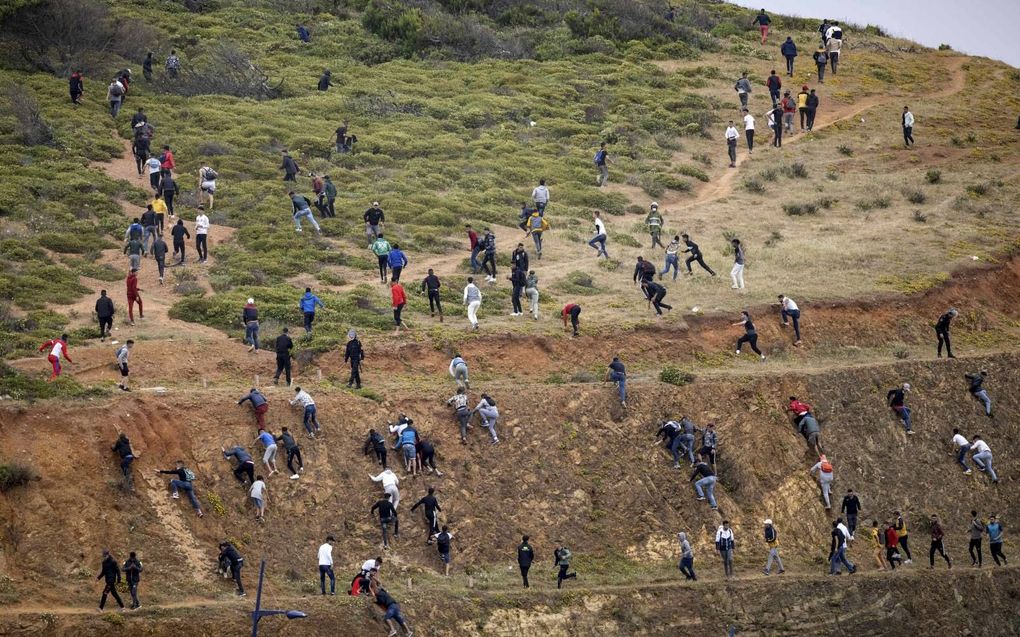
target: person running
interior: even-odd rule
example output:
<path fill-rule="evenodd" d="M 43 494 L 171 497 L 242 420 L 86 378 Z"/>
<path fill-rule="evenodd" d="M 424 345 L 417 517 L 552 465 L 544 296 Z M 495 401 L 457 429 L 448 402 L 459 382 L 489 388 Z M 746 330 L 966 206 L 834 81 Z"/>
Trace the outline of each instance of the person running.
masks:
<path fill-rule="evenodd" d="M 512 308 L 511 316 L 516 317 L 524 314 L 521 299 L 526 283 L 526 270 L 515 265 L 511 267 L 511 273 L 508 279 L 511 282 L 512 290 L 511 296 Z"/>
<path fill-rule="evenodd" d="M 388 467 L 387 462 L 387 449 L 384 437 L 373 428 L 370 428 L 366 440 L 363 446 L 363 455 L 368 455 L 370 451 L 374 452 L 377 462 L 385 469 Z"/>
<path fill-rule="evenodd" d="M 752 26 L 758 25 L 761 33 L 761 45 L 765 44 L 768 36 L 771 19 L 766 13 L 763 7 L 752 23 Z"/>
<path fill-rule="evenodd" d="M 258 475 L 249 489 L 249 496 L 253 503 L 256 513 L 255 520 L 258 522 L 264 522 L 264 516 L 266 508 L 266 496 L 267 486 L 262 475 Z"/>
<path fill-rule="evenodd" d="M 132 448 L 129 438 L 122 431 L 111 448 L 113 452 L 117 453 L 120 460 L 120 468 L 124 477 L 124 485 L 126 490 L 130 491 L 134 491 L 132 470 L 131 465 L 136 457 Z"/>
<path fill-rule="evenodd" d="M 389 542 L 388 531 L 390 524 L 394 524 L 394 538 L 399 537 L 399 520 L 396 509 L 391 500 L 392 496 L 391 492 L 387 491 L 383 495 L 370 509 L 370 515 L 374 516 L 378 510 L 379 522 L 381 530 L 384 550 L 389 548 Z M 395 480 L 396 476 L 387 468 L 383 473 L 389 472 Z M 396 488 L 395 484 L 391 487 L 395 492 Z"/>
<path fill-rule="evenodd" d="M 568 572 L 572 558 L 572 554 L 568 547 L 561 545 L 555 548 L 554 553 L 554 567 L 559 567 L 557 578 L 557 589 L 562 588 L 562 582 L 567 579 L 577 579 L 577 572 Z"/>
<path fill-rule="evenodd" d="M 455 352 L 449 366 L 449 373 L 457 384 L 458 388 L 465 389 L 470 389 L 468 374 L 468 367 L 466 361 L 460 354 Z"/>
<path fill-rule="evenodd" d="M 607 381 L 617 383 L 620 403 L 623 408 L 627 408 L 626 401 L 626 372 L 625 367 L 618 357 L 614 357 L 608 368 L 609 368 Z"/>
<path fill-rule="evenodd" d="M 908 106 L 904 106 L 901 121 L 903 135 L 905 147 L 908 147 L 914 144 L 914 139 L 912 135 L 915 119 Z"/>
<path fill-rule="evenodd" d="M 231 576 L 237 587 L 237 596 L 242 597 L 246 597 L 242 582 L 241 575 L 244 559 L 233 545 L 227 541 L 219 543 L 220 554 L 219 555 L 221 562 L 225 562 L 229 564 L 230 572 Z"/>
<path fill-rule="evenodd" d="M 477 315 L 479 309 L 482 301 L 482 294 L 480 290 L 474 283 L 474 277 L 468 277 L 467 284 L 464 289 L 463 296 L 463 302 L 467 307 L 467 317 L 473 329 L 477 330 L 479 326 Z"/>
<path fill-rule="evenodd" d="M 121 381 L 117 384 L 118 388 L 124 391 L 130 391 L 129 384 L 129 361 L 130 351 L 134 344 L 133 340 L 129 339 L 117 349 L 115 354 L 118 366 L 121 376 Z"/>
<path fill-rule="evenodd" d="M 777 74 L 775 69 L 772 69 L 768 78 L 766 79 L 765 84 L 769 91 L 773 109 L 778 105 L 780 97 L 782 85 L 782 81 Z"/>
<path fill-rule="evenodd" d="M 460 436 L 461 444 L 467 444 L 467 429 L 470 428 L 471 411 L 467 406 L 468 397 L 464 387 L 458 387 L 457 393 L 448 399 L 446 403 L 454 408 L 454 412 L 459 424 Z"/>
<path fill-rule="evenodd" d="M 642 290 L 646 297 L 649 305 L 654 307 L 658 318 L 663 315 L 662 309 L 671 310 L 672 306 L 662 302 L 667 292 L 666 288 L 660 284 L 652 281 L 644 281 L 642 284 Z"/>
<path fill-rule="evenodd" d="M 62 367 L 60 362 L 61 356 L 69 363 L 74 363 L 69 356 L 68 345 L 69 336 L 65 333 L 58 339 L 52 339 L 45 342 L 38 348 L 38 351 L 50 350 L 46 358 L 51 365 L 52 371 L 49 381 L 53 381 L 62 373 Z"/>
<path fill-rule="evenodd" d="M 870 540 L 870 546 L 879 571 L 885 571 L 886 569 L 883 559 L 883 554 L 885 537 L 884 533 L 878 529 L 878 520 L 872 520 L 872 526 L 867 533 Z"/>
<path fill-rule="evenodd" d="M 518 226 L 525 234 L 526 237 L 528 233 L 528 220 L 530 219 L 531 215 L 534 210 L 528 206 L 527 202 L 521 202 L 521 208 L 518 217 L 519 221 Z"/>
<path fill-rule="evenodd" d="M 427 494 L 414 504 L 410 509 L 412 514 L 420 505 L 423 509 L 425 521 L 427 527 L 426 544 L 432 544 L 436 535 L 440 533 L 438 514 L 442 509 L 435 495 L 435 491 L 434 487 L 429 487 Z"/>
<path fill-rule="evenodd" d="M 497 274 L 496 251 L 496 238 L 494 233 L 488 228 L 486 228 L 482 243 L 484 250 L 484 256 L 480 266 L 487 273 L 487 281 L 491 283 L 495 283 Z"/>
<path fill-rule="evenodd" d="M 534 203 L 536 211 L 540 216 L 544 216 L 544 212 L 550 199 L 550 192 L 546 184 L 546 180 L 543 178 L 539 180 L 539 185 L 534 188 L 532 194 L 532 199 Z"/>
<path fill-rule="evenodd" d="M 818 462 L 808 471 L 812 476 L 817 472 L 817 480 L 820 488 L 826 512 L 831 510 L 830 492 L 834 476 L 834 470 L 833 466 L 827 459 L 825 454 L 820 454 Z"/>
<path fill-rule="evenodd" d="M 94 311 L 99 324 L 100 334 L 100 341 L 105 342 L 105 337 L 112 334 L 112 327 L 115 310 L 114 304 L 111 298 L 107 294 L 105 289 L 100 291 L 100 296 L 96 301 Z"/>
<path fill-rule="evenodd" d="M 905 395 L 911 391 L 911 384 L 905 383 L 900 387 L 892 389 L 887 393 L 887 401 L 890 407 L 904 426 L 905 430 L 907 434 L 913 434 L 911 422 L 911 412 L 910 408 L 905 406 Z"/>
<path fill-rule="evenodd" d="M 482 426 L 489 430 L 491 440 L 491 444 L 495 445 L 500 443 L 496 428 L 499 416 L 498 408 L 494 400 L 487 393 L 482 393 L 480 401 L 472 411 L 471 415 L 478 413 Z"/>
<path fill-rule="evenodd" d="M 886 558 L 892 570 L 895 570 L 897 564 L 902 565 L 902 558 L 897 548 L 898 547 L 899 537 L 894 525 L 886 523 L 885 528 L 885 536 Z"/>
<path fill-rule="evenodd" d="M 365 224 L 365 230 L 369 245 L 378 256 L 380 254 L 373 247 L 375 241 L 381 237 L 385 220 L 385 214 L 378 201 L 373 201 L 371 207 L 367 209 L 363 215 L 363 220 Z M 387 245 L 387 255 L 388 253 L 388 243 Z"/>
<path fill-rule="evenodd" d="M 942 358 L 943 345 L 945 345 L 946 353 L 948 358 L 955 358 L 951 351 L 950 328 L 952 320 L 958 316 L 958 310 L 954 308 L 950 308 L 947 312 L 943 313 L 938 319 L 934 327 L 937 337 L 937 357 Z"/>
<path fill-rule="evenodd" d="M 657 245 L 665 249 L 660 237 L 664 221 L 659 209 L 658 202 L 652 202 L 650 205 L 650 211 L 644 222 L 647 228 L 651 238 L 651 248 L 654 249 Z"/>
<path fill-rule="evenodd" d="M 968 390 L 974 399 L 982 403 L 984 407 L 985 415 L 989 418 L 993 418 L 992 407 L 992 402 L 986 390 L 984 389 L 983 384 L 987 376 L 987 371 L 982 370 L 974 374 L 970 373 L 965 374 L 965 378 L 968 382 Z"/>
<path fill-rule="evenodd" d="M 100 572 L 97 576 L 96 581 L 104 580 L 104 586 L 98 608 L 99 612 L 103 612 L 108 595 L 111 595 L 121 609 L 125 608 L 123 602 L 117 591 L 117 585 L 121 583 L 121 570 L 117 562 L 108 550 L 103 550 Z"/>
<path fill-rule="evenodd" d="M 858 517 L 862 507 L 859 499 L 853 489 L 848 489 L 847 493 L 844 497 L 841 505 L 840 512 L 846 515 L 847 524 L 849 535 L 849 539 L 853 541 L 857 527 Z"/>
<path fill-rule="evenodd" d="M 533 210 L 527 221 L 527 232 L 526 237 L 529 233 L 534 243 L 536 254 L 536 258 L 540 260 L 542 257 L 542 250 L 544 233 L 550 229 L 550 224 L 538 210 Z"/>
<path fill-rule="evenodd" d="M 979 518 L 977 510 L 971 510 L 971 519 L 968 525 L 969 542 L 968 551 L 972 561 L 972 567 L 980 568 L 983 562 L 982 553 L 982 541 L 986 528 L 985 523 Z"/>
<path fill-rule="evenodd" d="M 243 308 L 242 313 L 242 323 L 245 328 L 245 333 L 244 342 L 250 345 L 248 352 L 250 353 L 259 350 L 259 344 L 258 338 L 259 330 L 258 309 L 253 298 L 248 298 L 246 304 Z"/>
<path fill-rule="evenodd" d="M 389 637 L 396 637 L 397 634 L 396 625 L 398 625 L 405 631 L 405 637 L 413 637 L 413 632 L 407 624 L 401 612 L 399 604 L 390 596 L 388 592 L 379 585 L 376 579 L 373 578 L 368 580 L 368 588 L 375 604 L 386 611 L 382 619 L 390 629 Z"/>
<path fill-rule="evenodd" d="M 306 334 L 311 334 L 313 324 L 315 319 L 316 307 L 326 309 L 321 300 L 317 296 L 313 294 L 310 287 L 306 287 L 305 292 L 299 302 L 300 309 L 303 315 L 304 321 L 304 327 Z"/>
<path fill-rule="evenodd" d="M 781 327 L 785 328 L 789 326 L 791 320 L 793 325 L 795 337 L 794 345 L 799 347 L 802 343 L 800 329 L 800 323 L 801 312 L 798 305 L 790 298 L 782 294 L 777 295 L 780 303 Z"/>
<path fill-rule="evenodd" d="M 322 432 L 317 417 L 317 410 L 315 402 L 309 394 L 300 387 L 295 387 L 295 396 L 290 402 L 291 407 L 297 405 L 303 408 L 303 424 L 310 438 L 314 438 Z"/>
<path fill-rule="evenodd" d="M 608 259 L 609 257 L 606 248 L 607 233 L 605 225 L 600 216 L 600 212 L 595 211 L 593 218 L 594 228 L 592 237 L 587 244 L 596 250 L 596 259 L 600 256 L 604 256 Z"/>
<path fill-rule="evenodd" d="M 237 465 L 233 470 L 233 474 L 243 487 L 246 483 L 245 476 L 247 476 L 247 483 L 253 483 L 255 479 L 254 468 L 254 462 L 252 457 L 242 446 L 233 446 L 229 452 L 222 446 L 221 451 L 225 459 L 235 458 L 237 461 Z"/>
<path fill-rule="evenodd" d="M 288 182 L 286 181 L 296 182 L 296 176 L 300 171 L 299 167 L 294 159 L 289 154 L 288 150 L 284 149 L 282 152 L 282 162 L 280 167 L 285 173 L 283 181 Z"/>
<path fill-rule="evenodd" d="M 594 156 L 593 162 L 598 172 L 596 179 L 596 183 L 598 187 L 605 186 L 608 182 L 609 175 L 608 170 L 608 164 L 611 161 L 609 157 L 605 142 L 602 142 L 598 150 Z"/>
<path fill-rule="evenodd" d="M 576 338 L 579 334 L 579 316 L 581 312 L 581 307 L 577 304 L 573 303 L 569 303 L 564 306 L 561 314 L 563 322 L 564 329 L 567 329 L 567 319 L 569 317 L 573 333 L 571 334 Z"/>
<path fill-rule="evenodd" d="M 908 531 L 905 522 L 905 518 L 900 511 L 893 511 L 896 518 L 894 525 L 898 540 L 898 545 L 906 556 L 906 560 L 902 564 L 912 564 L 912 557 L 909 549 L 908 536 Z"/>
<path fill-rule="evenodd" d="M 761 352 L 757 346 L 757 333 L 750 314 L 746 311 L 742 311 L 742 320 L 731 325 L 736 326 L 744 326 L 745 330 L 745 334 L 738 339 L 736 346 L 736 355 L 740 356 L 742 344 L 747 343 L 749 344 L 753 352 L 759 355 L 762 361 L 766 360 L 765 355 Z"/>
<path fill-rule="evenodd" d="M 633 281 L 637 284 L 641 285 L 647 299 L 648 295 L 644 288 L 644 283 L 653 281 L 656 273 L 656 266 L 649 260 L 644 260 L 642 256 L 638 255 L 633 275 Z"/>
<path fill-rule="evenodd" d="M 276 357 L 276 368 L 273 381 L 274 385 L 278 384 L 281 374 L 285 374 L 286 386 L 290 386 L 292 378 L 291 377 L 292 368 L 291 364 L 292 352 L 294 345 L 292 340 L 289 335 L 289 327 L 283 327 L 280 335 L 276 338 L 274 346 Z"/>
<path fill-rule="evenodd" d="M 739 239 L 734 238 L 730 241 L 734 252 L 734 265 L 731 271 L 732 289 L 745 289 L 743 274 L 745 263 L 745 253 L 743 245 Z"/>
<path fill-rule="evenodd" d="M 716 276 L 716 273 L 704 262 L 703 255 L 698 245 L 691 240 L 689 235 L 685 233 L 681 237 L 686 247 L 682 253 L 690 253 L 690 256 L 685 260 L 685 264 L 688 275 L 692 276 L 693 272 L 691 266 L 692 262 L 697 262 L 700 266 L 712 276 Z"/>
<path fill-rule="evenodd" d="M 195 234 L 196 250 L 198 254 L 198 258 L 197 263 L 205 263 L 208 258 L 208 236 L 210 224 L 210 220 L 205 213 L 204 205 L 199 204 L 195 224 Z"/>
<path fill-rule="evenodd" d="M 938 552 L 946 561 L 948 568 L 953 568 L 949 557 L 946 553 L 943 540 L 944 538 L 944 532 L 936 514 L 932 514 L 929 526 L 931 535 L 931 544 L 929 554 L 929 568 L 933 570 L 935 553 Z"/>
<path fill-rule="evenodd" d="M 745 70 L 740 78 L 735 82 L 734 89 L 738 94 L 742 111 L 746 111 L 749 97 L 752 91 L 752 86 L 747 76 L 748 74 Z"/>
<path fill-rule="evenodd" d="M 663 270 L 658 273 L 659 280 L 672 269 L 673 273 L 672 280 L 676 281 L 679 271 L 680 236 L 675 235 L 670 244 L 664 248 L 665 256 L 665 261 Z M 638 275 L 638 269 L 634 274 Z M 646 291 L 646 298 L 648 296 Z"/>
<path fill-rule="evenodd" d="M 693 567 L 694 559 L 693 550 L 685 532 L 678 532 L 678 539 L 680 547 L 681 557 L 679 564 L 679 569 L 685 577 L 686 581 L 698 581 Z"/>
<path fill-rule="evenodd" d="M 755 118 L 750 113 L 747 107 L 742 109 L 745 134 L 749 155 L 753 153 L 755 130 Z"/>
<path fill-rule="evenodd" d="M 140 580 L 140 575 L 143 569 L 143 565 L 137 557 L 136 552 L 132 551 L 123 566 L 123 570 L 127 586 L 132 599 L 131 610 L 137 610 L 140 606 L 137 593 Z"/>
<path fill-rule="evenodd" d="M 534 560 L 534 550 L 530 544 L 528 535 L 523 535 L 521 542 L 517 548 L 517 560 L 521 575 L 524 589 L 530 587 L 528 575 L 531 565 Z"/>
<path fill-rule="evenodd" d="M 333 561 L 332 552 L 335 539 L 333 535 L 327 535 L 325 541 L 318 549 L 317 555 L 321 595 L 326 596 L 325 582 L 327 575 L 330 581 L 330 596 L 335 596 L 335 584 L 336 580 L 333 568 Z"/>
<path fill-rule="evenodd" d="M 838 518 L 832 522 L 832 527 L 830 548 L 828 558 L 830 565 L 829 575 L 840 575 L 842 566 L 846 567 L 848 573 L 852 574 L 856 572 L 857 568 L 846 556 L 848 536 L 842 528 L 841 519 Z"/>
<path fill-rule="evenodd" d="M 395 324 L 395 335 L 403 329 L 406 331 L 408 328 L 402 324 L 402 312 L 407 303 L 407 297 L 403 287 L 395 277 L 390 283 L 390 287 L 393 312 L 393 316 Z M 395 271 L 393 276 L 397 276 L 398 273 Z"/>
<path fill-rule="evenodd" d="M 819 83 L 824 83 L 824 79 L 828 57 L 827 53 L 824 47 L 820 45 L 812 57 L 816 65 L 818 79 Z"/>
<path fill-rule="evenodd" d="M 737 150 L 737 145 L 739 137 L 739 134 L 734 124 L 733 120 L 729 120 L 727 127 L 725 130 L 725 138 L 727 145 L 727 149 L 730 162 L 729 165 L 730 168 L 736 168 Z"/>
<path fill-rule="evenodd" d="M 688 482 L 693 483 L 697 501 L 703 501 L 707 500 L 712 510 L 718 510 L 717 502 L 714 496 L 714 488 L 717 481 L 716 473 L 710 465 L 702 459 L 698 461 L 694 468 Z"/>
<path fill-rule="evenodd" d="M 764 571 L 765 576 L 770 575 L 772 566 L 774 560 L 777 565 L 779 575 L 785 572 L 779 552 L 779 544 L 778 533 L 771 519 L 764 520 L 764 539 L 769 550 L 768 552 L 766 565 Z"/>
<path fill-rule="evenodd" d="M 269 472 L 267 477 L 270 477 L 279 472 L 276 463 L 276 458 L 278 447 L 276 443 L 276 439 L 272 433 L 261 428 L 255 440 L 264 446 L 263 464 Z"/>
<path fill-rule="evenodd" d="M 123 253 L 129 256 L 129 267 L 136 270 L 140 268 L 140 261 L 145 251 L 143 242 L 141 240 L 141 226 L 135 222 L 132 227 L 138 225 L 139 229 L 139 234 L 138 238 L 133 237 L 128 240 L 123 249 Z"/>
<path fill-rule="evenodd" d="M 287 427 L 282 427 L 280 436 L 275 437 L 276 442 L 282 442 L 287 455 L 286 462 L 288 468 L 291 474 L 289 479 L 294 480 L 301 478 L 299 474 L 303 472 L 303 461 L 300 450 L 300 447 Z M 297 459 L 298 466 L 295 470 L 293 463 L 294 459 Z"/>
<path fill-rule="evenodd" d="M 993 456 L 990 448 L 980 435 L 975 435 L 972 439 L 971 447 L 972 459 L 980 471 L 987 473 L 991 479 L 993 484 L 998 484 L 998 479 L 993 467 Z"/>
<path fill-rule="evenodd" d="M 258 389 L 253 387 L 248 394 L 239 399 L 237 404 L 241 405 L 246 402 L 250 401 L 253 409 L 259 432 L 265 430 L 265 415 L 268 410 L 268 400 Z"/>
<path fill-rule="evenodd" d="M 723 564 L 725 577 L 728 579 L 734 576 L 733 561 L 733 553 L 735 549 L 735 537 L 730 525 L 729 520 L 724 520 L 718 528 L 715 535 L 715 545 L 717 550 L 720 554 Z"/>
<path fill-rule="evenodd" d="M 171 498 L 178 499 L 180 490 L 185 491 L 194 510 L 200 519 L 204 516 L 197 498 L 194 492 L 194 488 L 193 483 L 195 479 L 195 474 L 185 466 L 183 460 L 177 460 L 174 469 L 166 470 L 156 470 L 156 474 L 164 474 L 175 475 L 176 479 L 171 479 L 169 486 L 171 493 Z"/>
<path fill-rule="evenodd" d="M 989 538 L 989 548 L 992 556 L 997 566 L 1000 566 L 1000 557 L 1002 561 L 1001 565 L 1004 566 L 1008 565 L 1007 558 L 1002 552 L 1002 546 L 1004 542 L 1003 536 L 1004 534 L 1002 526 L 996 515 L 992 514 L 986 527 Z"/>
<path fill-rule="evenodd" d="M 422 291 L 426 293 L 429 302 L 430 312 L 430 316 L 434 317 L 437 310 L 439 313 L 439 321 L 443 323 L 443 314 L 441 302 L 441 282 L 438 276 L 436 276 L 433 269 L 429 267 L 427 276 L 423 280 L 421 286 Z"/>
<path fill-rule="evenodd" d="M 292 203 L 292 218 L 294 222 L 296 232 L 303 232 L 302 225 L 302 219 L 307 219 L 314 229 L 316 233 L 321 234 L 321 229 L 311 210 L 311 202 L 308 198 L 289 190 L 288 194 Z"/>
<path fill-rule="evenodd" d="M 330 175 L 324 175 L 324 184 L 323 195 L 326 201 L 323 211 L 324 216 L 330 218 L 335 218 L 335 203 L 338 193 L 336 186 L 331 180 Z"/>
<path fill-rule="evenodd" d="M 965 436 L 961 435 L 959 428 L 954 428 L 953 433 L 952 442 L 957 463 L 964 469 L 964 475 L 971 475 L 972 471 L 966 462 L 966 456 L 970 449 L 970 443 Z"/>
<path fill-rule="evenodd" d="M 391 281 L 399 282 L 401 273 L 408 263 L 407 257 L 400 248 L 398 244 L 393 244 L 387 256 L 388 264 L 391 271 Z"/>
<path fill-rule="evenodd" d="M 781 53 L 786 61 L 786 68 L 788 77 L 793 77 L 794 67 L 794 61 L 798 54 L 796 45 L 793 41 L 791 36 L 788 36 L 785 41 L 781 46 Z"/>
<path fill-rule="evenodd" d="M 157 219 L 160 223 L 160 234 L 164 228 L 163 223 L 164 219 L 160 216 L 168 213 L 166 204 L 162 198 L 162 192 L 160 188 L 161 182 L 161 169 L 158 157 L 149 154 L 144 164 L 149 178 L 150 186 L 154 193 L 153 208 L 157 213 Z"/>
<path fill-rule="evenodd" d="M 186 228 L 182 219 L 179 219 L 171 231 L 174 251 L 173 256 L 180 255 L 180 260 L 174 265 L 184 265 L 186 249 L 185 239 L 191 239 L 190 233 Z"/>

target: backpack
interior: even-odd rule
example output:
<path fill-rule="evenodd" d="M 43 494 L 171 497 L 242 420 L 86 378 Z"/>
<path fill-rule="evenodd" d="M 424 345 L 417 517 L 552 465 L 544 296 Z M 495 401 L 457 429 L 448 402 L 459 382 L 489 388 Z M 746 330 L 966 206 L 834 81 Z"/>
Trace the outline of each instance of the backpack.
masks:
<path fill-rule="evenodd" d="M 773 526 L 769 526 L 764 529 L 764 537 L 767 543 L 775 542 L 777 538 L 777 534 L 775 529 Z"/>
<path fill-rule="evenodd" d="M 121 347 L 117 349 L 115 353 L 115 357 L 119 364 L 119 361 L 121 357 L 121 353 L 126 350 L 127 345 L 122 345 Z"/>
<path fill-rule="evenodd" d="M 123 86 L 118 82 L 111 83 L 109 91 L 112 96 L 119 97 L 123 96 L 125 92 Z"/>
<path fill-rule="evenodd" d="M 842 30 L 838 28 L 837 28 L 833 30 L 832 34 L 831 39 L 842 40 Z"/>
<path fill-rule="evenodd" d="M 821 471 L 827 473 L 832 473 L 833 471 L 833 465 L 827 461 L 821 463 Z"/>
<path fill-rule="evenodd" d="M 599 150 L 595 155 L 593 160 L 596 165 L 603 163 L 607 152 L 603 150 Z"/>
<path fill-rule="evenodd" d="M 218 173 L 213 169 L 209 167 L 205 167 L 203 170 L 203 175 L 205 180 L 210 181 L 214 180 L 218 177 Z"/>
<path fill-rule="evenodd" d="M 188 468 L 183 468 L 185 480 L 189 482 L 193 482 L 196 477 L 193 471 Z"/>
<path fill-rule="evenodd" d="M 530 219 L 530 228 L 534 231 L 538 230 L 539 231 L 544 230 L 544 224 L 545 226 L 544 218 L 540 216 L 531 216 Z"/>

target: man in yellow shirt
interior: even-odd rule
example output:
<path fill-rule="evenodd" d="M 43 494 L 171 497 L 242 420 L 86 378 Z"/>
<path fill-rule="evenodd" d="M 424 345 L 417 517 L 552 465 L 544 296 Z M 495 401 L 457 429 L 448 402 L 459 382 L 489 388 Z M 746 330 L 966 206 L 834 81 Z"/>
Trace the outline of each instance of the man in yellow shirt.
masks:
<path fill-rule="evenodd" d="M 159 236 L 163 236 L 164 224 L 164 218 L 168 211 L 166 204 L 159 195 L 150 202 L 151 207 L 156 214 L 157 220 L 157 231 Z"/>
<path fill-rule="evenodd" d="M 883 560 L 883 553 L 884 549 L 881 538 L 885 535 L 884 534 L 880 535 L 880 531 L 877 520 L 873 520 L 871 529 L 869 531 L 870 542 L 874 557 L 879 570 L 883 571 L 886 570 L 885 564 Z"/>
<path fill-rule="evenodd" d="M 809 94 L 807 85 L 803 85 L 801 91 L 797 96 L 797 102 L 800 119 L 800 128 L 803 133 L 806 129 L 806 119 L 808 110 L 807 105 Z"/>

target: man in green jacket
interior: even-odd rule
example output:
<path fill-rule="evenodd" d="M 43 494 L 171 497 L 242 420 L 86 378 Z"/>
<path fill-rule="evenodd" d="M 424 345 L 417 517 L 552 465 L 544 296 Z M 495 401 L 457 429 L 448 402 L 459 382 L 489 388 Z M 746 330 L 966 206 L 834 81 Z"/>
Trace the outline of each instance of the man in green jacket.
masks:
<path fill-rule="evenodd" d="M 657 245 L 665 249 L 665 247 L 662 243 L 660 237 L 663 224 L 663 218 L 658 209 L 658 203 L 652 202 L 650 206 L 650 212 L 646 218 L 645 223 L 648 228 L 652 241 L 651 248 L 655 248 Z"/>
<path fill-rule="evenodd" d="M 388 257 L 392 247 L 380 232 L 373 242 L 370 247 L 371 251 L 377 256 L 380 275 L 382 283 L 386 283 L 387 279 Z"/>
<path fill-rule="evenodd" d="M 335 218 L 335 200 L 337 196 L 337 191 L 336 187 L 331 180 L 329 175 L 324 176 L 324 192 L 327 202 L 325 210 L 325 215 L 328 217 Z"/>

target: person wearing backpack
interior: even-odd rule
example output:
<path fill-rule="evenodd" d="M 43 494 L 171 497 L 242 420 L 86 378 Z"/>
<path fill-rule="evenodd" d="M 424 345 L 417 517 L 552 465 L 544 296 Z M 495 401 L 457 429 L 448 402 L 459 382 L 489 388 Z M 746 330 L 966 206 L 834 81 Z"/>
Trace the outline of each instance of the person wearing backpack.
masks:
<path fill-rule="evenodd" d="M 969 540 L 968 551 L 972 561 L 972 567 L 980 568 L 983 562 L 982 555 L 982 541 L 986 528 L 985 523 L 979 518 L 976 510 L 971 510 L 971 519 L 968 526 Z"/>
<path fill-rule="evenodd" d="M 107 99 L 110 106 L 111 117 L 116 118 L 120 110 L 126 90 L 120 79 L 115 78 L 108 87 Z"/>
<path fill-rule="evenodd" d="M 785 572 L 779 552 L 779 546 L 778 533 L 771 519 L 766 519 L 764 522 L 764 538 L 769 550 L 764 574 L 768 576 L 771 572 L 773 561 L 777 564 L 779 575 Z"/>
<path fill-rule="evenodd" d="M 785 57 L 786 63 L 787 75 L 792 78 L 794 69 L 794 60 L 798 53 L 796 45 L 793 41 L 789 35 L 781 46 L 781 54 Z"/>
<path fill-rule="evenodd" d="M 370 246 L 371 251 L 376 256 L 381 280 L 382 283 L 386 283 L 390 261 L 389 256 L 392 249 L 389 243 L 380 231 L 375 237 Z"/>
<path fill-rule="evenodd" d="M 288 150 L 282 150 L 282 162 L 280 168 L 286 173 L 282 181 L 296 181 L 296 176 L 300 171 L 300 170 L 296 162 L 289 154 Z"/>
<path fill-rule="evenodd" d="M 129 379 L 129 368 L 128 363 L 130 351 L 134 344 L 134 340 L 128 339 L 121 347 L 117 349 L 115 354 L 119 370 L 121 374 L 121 380 L 117 387 L 124 391 L 131 391 L 128 385 Z"/>
<path fill-rule="evenodd" d="M 810 469 L 809 473 L 813 475 L 817 472 L 817 480 L 821 490 L 826 511 L 831 510 L 830 492 L 832 483 L 834 478 L 834 468 L 825 455 L 821 454 L 817 463 Z"/>
<path fill-rule="evenodd" d="M 129 558 L 125 562 L 122 569 L 125 575 L 126 582 L 132 599 L 131 609 L 135 610 L 141 607 L 137 595 L 138 586 L 140 582 L 140 574 L 143 569 L 142 563 L 137 557 L 136 552 L 133 551 L 129 553 Z"/>
<path fill-rule="evenodd" d="M 818 78 L 819 83 L 824 83 L 824 79 L 826 67 L 828 60 L 828 56 L 824 47 L 819 47 L 813 55 L 812 57 L 816 65 Z"/>
<path fill-rule="evenodd" d="M 191 504 L 199 518 L 204 516 L 197 498 L 194 492 L 193 482 L 196 476 L 190 469 L 186 468 L 182 460 L 176 460 L 176 469 L 166 470 L 156 470 L 156 474 L 166 474 L 178 476 L 174 479 L 171 479 L 169 486 L 171 490 L 171 496 L 174 500 L 179 498 L 179 491 L 182 490 L 186 492 Z"/>
<path fill-rule="evenodd" d="M 785 91 L 783 101 L 782 99 L 783 115 L 783 124 L 785 129 L 785 133 L 793 134 L 795 132 L 794 123 L 794 116 L 797 111 L 797 103 L 794 97 L 791 95 L 790 91 Z"/>
<path fill-rule="evenodd" d="M 735 549 L 735 537 L 728 520 L 723 520 L 715 535 L 715 545 L 723 561 L 725 577 L 728 579 L 734 576 L 733 563 L 733 553 Z"/>
<path fill-rule="evenodd" d="M 608 164 L 610 161 L 605 142 L 602 142 L 598 151 L 595 153 L 593 161 L 598 171 L 596 182 L 598 187 L 602 187 L 608 183 Z"/>
<path fill-rule="evenodd" d="M 825 45 L 831 67 L 832 74 L 835 75 L 837 71 L 837 67 L 843 38 L 843 32 L 842 28 L 837 21 L 833 21 L 826 33 Z"/>
<path fill-rule="evenodd" d="M 200 193 L 199 202 L 202 203 L 206 198 L 209 211 L 213 210 L 214 196 L 216 189 L 216 181 L 218 174 L 215 170 L 207 166 L 201 167 L 198 174 L 199 178 L 199 183 Z"/>
<path fill-rule="evenodd" d="M 538 209 L 532 211 L 531 215 L 528 219 L 527 233 L 531 235 L 534 243 L 537 259 L 541 259 L 543 243 L 544 232 L 550 228 L 550 225 Z"/>
<path fill-rule="evenodd" d="M 765 84 L 768 88 L 773 108 L 775 108 L 779 101 L 782 87 L 782 82 L 775 69 L 771 69 L 770 75 L 766 80 Z"/>

